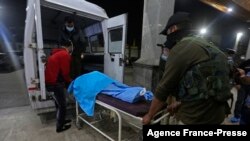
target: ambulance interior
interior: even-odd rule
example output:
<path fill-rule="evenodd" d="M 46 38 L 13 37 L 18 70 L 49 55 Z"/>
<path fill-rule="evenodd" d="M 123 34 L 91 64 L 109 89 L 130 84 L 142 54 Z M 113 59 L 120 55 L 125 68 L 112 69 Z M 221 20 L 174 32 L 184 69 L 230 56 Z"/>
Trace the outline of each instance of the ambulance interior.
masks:
<path fill-rule="evenodd" d="M 77 13 L 68 13 L 53 9 L 41 6 L 41 11 L 42 27 L 43 39 L 44 51 L 47 57 L 49 56 L 52 49 L 55 48 L 59 47 L 58 44 L 58 40 L 60 33 L 60 32 L 64 27 L 64 18 L 67 16 L 73 16 L 75 21 L 75 27 L 83 33 L 86 43 L 85 42 L 86 47 L 86 51 L 84 55 L 84 59 L 82 60 L 82 64 L 84 64 L 83 69 L 82 67 L 82 72 L 85 73 L 95 70 L 97 70 L 103 72 L 104 68 L 104 41 L 101 22 L 96 20 L 91 19 L 77 15 Z"/>

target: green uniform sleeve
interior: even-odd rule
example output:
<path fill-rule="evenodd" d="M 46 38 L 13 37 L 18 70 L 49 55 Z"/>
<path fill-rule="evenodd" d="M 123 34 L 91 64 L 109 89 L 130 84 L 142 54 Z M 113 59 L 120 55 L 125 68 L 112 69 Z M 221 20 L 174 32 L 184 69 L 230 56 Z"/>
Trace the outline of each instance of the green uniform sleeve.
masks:
<path fill-rule="evenodd" d="M 209 57 L 205 50 L 198 44 L 189 40 L 183 40 L 185 41 L 180 41 L 170 52 L 170 54 L 166 63 L 165 70 L 162 78 L 156 89 L 155 93 L 155 97 L 162 101 L 166 101 L 167 97 L 171 95 L 175 96 L 177 94 L 178 90 L 179 82 L 187 70 L 192 66 L 200 62 L 205 61 L 209 59 Z"/>

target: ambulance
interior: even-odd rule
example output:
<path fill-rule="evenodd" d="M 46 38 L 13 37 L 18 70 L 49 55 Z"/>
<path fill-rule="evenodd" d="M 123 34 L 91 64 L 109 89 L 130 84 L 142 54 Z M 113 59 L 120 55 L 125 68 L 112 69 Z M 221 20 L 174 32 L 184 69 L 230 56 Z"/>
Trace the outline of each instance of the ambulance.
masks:
<path fill-rule="evenodd" d="M 84 68 L 86 72 L 97 70 L 103 72 L 114 79 L 123 82 L 124 64 L 124 56 L 126 40 L 127 20 L 127 14 L 123 14 L 115 17 L 109 18 L 104 9 L 92 3 L 82 0 L 28 0 L 27 2 L 25 26 L 24 41 L 24 63 L 26 84 L 31 105 L 38 115 L 39 114 L 46 113 L 55 111 L 55 106 L 54 101 L 50 98 L 45 86 L 45 76 L 44 72 L 45 68 L 45 62 L 44 60 L 49 54 L 52 49 L 57 47 L 57 40 L 59 36 L 59 29 L 64 23 L 64 18 L 67 16 L 74 16 L 76 26 L 83 32 L 88 43 L 84 59 Z"/>

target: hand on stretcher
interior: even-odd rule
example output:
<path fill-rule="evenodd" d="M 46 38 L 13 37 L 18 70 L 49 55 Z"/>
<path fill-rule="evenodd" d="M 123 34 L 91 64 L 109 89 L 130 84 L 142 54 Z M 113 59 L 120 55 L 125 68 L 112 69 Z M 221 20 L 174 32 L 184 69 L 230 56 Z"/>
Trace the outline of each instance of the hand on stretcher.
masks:
<path fill-rule="evenodd" d="M 176 101 L 167 106 L 167 108 L 166 108 L 168 113 L 170 114 L 168 115 L 172 115 L 177 112 L 178 109 L 181 103 L 180 101 Z M 151 124 L 152 123 L 152 119 L 157 115 L 150 115 L 148 112 L 142 119 L 143 126 L 144 125 Z M 163 118 L 162 116 L 161 119 Z"/>

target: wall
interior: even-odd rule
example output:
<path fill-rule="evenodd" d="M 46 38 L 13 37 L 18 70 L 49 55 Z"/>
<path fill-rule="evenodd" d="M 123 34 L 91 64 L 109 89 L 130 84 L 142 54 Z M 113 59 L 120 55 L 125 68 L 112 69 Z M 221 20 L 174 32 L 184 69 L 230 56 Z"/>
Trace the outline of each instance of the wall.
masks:
<path fill-rule="evenodd" d="M 144 7 L 143 20 L 142 35 L 141 56 L 139 60 L 135 62 L 138 63 L 149 65 L 158 65 L 159 63 L 159 59 L 161 51 L 161 48 L 156 46 L 159 42 L 161 44 L 166 41 L 166 37 L 158 34 L 165 28 L 165 26 L 169 18 L 173 13 L 175 0 L 144 0 Z"/>
<path fill-rule="evenodd" d="M 141 57 L 134 63 L 133 68 L 134 81 L 135 83 L 145 87 L 149 90 L 154 91 L 159 80 L 158 71 L 159 60 L 161 52 L 161 48 L 156 46 L 159 42 L 160 45 L 166 41 L 166 37 L 158 34 L 165 28 L 165 26 L 169 18 L 173 13 L 174 9 L 175 0 L 144 0 L 144 12 L 143 17 L 142 36 Z"/>

